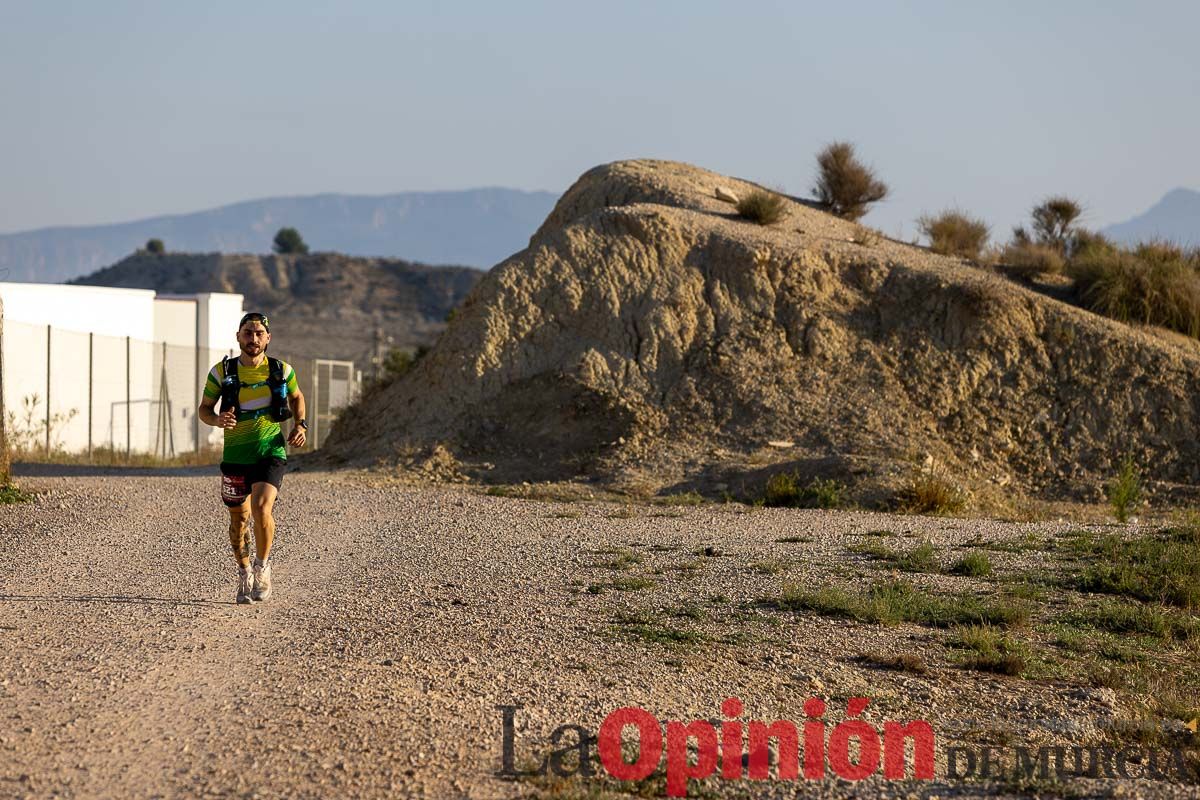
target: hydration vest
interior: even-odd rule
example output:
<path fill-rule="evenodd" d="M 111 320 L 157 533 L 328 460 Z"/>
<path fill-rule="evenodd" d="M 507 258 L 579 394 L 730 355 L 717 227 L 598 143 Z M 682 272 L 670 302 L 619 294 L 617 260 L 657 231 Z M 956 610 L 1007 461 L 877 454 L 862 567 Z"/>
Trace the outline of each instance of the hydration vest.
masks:
<path fill-rule="evenodd" d="M 284 379 L 282 362 L 278 359 L 268 356 L 268 378 L 265 383 L 270 387 L 270 405 L 265 408 L 247 412 L 242 412 L 239 405 L 240 379 L 237 371 L 239 357 L 225 357 L 222 362 L 223 376 L 221 387 L 221 414 L 230 409 L 237 409 L 239 422 L 269 413 L 274 421 L 281 422 L 291 418 L 292 413 L 287 401 L 287 385 Z M 258 388 L 264 384 L 249 384 L 247 388 Z"/>

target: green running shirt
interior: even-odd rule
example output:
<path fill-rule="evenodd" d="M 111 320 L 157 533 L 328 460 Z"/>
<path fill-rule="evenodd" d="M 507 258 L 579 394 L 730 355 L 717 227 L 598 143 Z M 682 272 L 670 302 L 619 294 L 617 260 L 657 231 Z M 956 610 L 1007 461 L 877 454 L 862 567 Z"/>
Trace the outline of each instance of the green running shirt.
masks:
<path fill-rule="evenodd" d="M 235 464 L 253 464 L 270 457 L 287 458 L 286 443 L 280 424 L 272 419 L 269 411 L 262 411 L 270 408 L 269 361 L 265 357 L 259 367 L 247 367 L 238 360 L 238 375 L 240 383 L 238 421 L 234 428 L 224 430 L 223 461 Z M 206 399 L 220 398 L 220 383 L 224 380 L 223 362 L 218 362 L 209 372 L 203 394 Z M 282 362 L 282 369 L 289 396 L 299 391 L 294 369 L 286 362 Z"/>

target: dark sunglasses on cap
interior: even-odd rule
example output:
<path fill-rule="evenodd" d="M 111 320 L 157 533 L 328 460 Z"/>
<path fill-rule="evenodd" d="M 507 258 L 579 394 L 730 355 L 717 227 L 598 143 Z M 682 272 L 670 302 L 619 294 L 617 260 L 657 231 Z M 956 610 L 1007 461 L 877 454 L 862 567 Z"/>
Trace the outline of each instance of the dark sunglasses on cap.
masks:
<path fill-rule="evenodd" d="M 256 321 L 261 323 L 268 333 L 270 332 L 269 321 L 267 316 L 261 313 L 256 312 L 252 312 L 244 315 L 239 323 L 238 330 L 249 321 Z"/>

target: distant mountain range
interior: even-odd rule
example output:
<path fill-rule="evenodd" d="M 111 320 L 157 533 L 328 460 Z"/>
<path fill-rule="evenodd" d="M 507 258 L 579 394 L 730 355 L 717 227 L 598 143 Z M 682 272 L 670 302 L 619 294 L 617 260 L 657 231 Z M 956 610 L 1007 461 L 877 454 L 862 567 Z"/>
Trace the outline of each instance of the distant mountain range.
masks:
<path fill-rule="evenodd" d="M 169 252 L 269 253 L 275 232 L 282 226 L 297 227 L 312 251 L 335 251 L 350 255 L 400 258 L 428 264 L 460 264 L 487 269 L 528 245 L 528 240 L 552 209 L 559 195 L 549 192 L 528 192 L 497 187 L 461 191 L 411 192 L 377 196 L 330 194 L 300 197 L 282 197 L 242 202 L 205 211 L 106 225 L 50 228 L 0 235 L 0 281 L 62 282 L 88 274 L 136 251 L 150 238 L 161 238 Z"/>
<path fill-rule="evenodd" d="M 1120 242 L 1131 244 L 1152 239 L 1166 239 L 1185 246 L 1200 246 L 1200 192 L 1184 188 L 1178 188 L 1169 192 L 1156 204 L 1144 213 L 1130 220 L 1103 228 L 1103 233 Z"/>

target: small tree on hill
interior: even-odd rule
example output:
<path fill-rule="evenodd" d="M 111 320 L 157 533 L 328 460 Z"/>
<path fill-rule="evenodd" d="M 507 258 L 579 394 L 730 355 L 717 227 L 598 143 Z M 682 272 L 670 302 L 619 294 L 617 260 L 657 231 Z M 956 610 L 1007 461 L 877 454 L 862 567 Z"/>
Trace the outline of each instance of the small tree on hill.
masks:
<path fill-rule="evenodd" d="M 274 237 L 273 248 L 274 252 L 281 254 L 307 254 L 310 250 L 295 227 L 284 227 L 279 230 Z"/>
<path fill-rule="evenodd" d="M 842 218 L 853 221 L 866 214 L 869 205 L 886 197 L 889 191 L 888 186 L 878 179 L 873 171 L 856 158 L 853 145 L 847 142 L 833 142 L 817 155 L 819 172 L 818 179 L 813 191 L 817 200 L 825 209 Z"/>
<path fill-rule="evenodd" d="M 1065 196 L 1053 196 L 1034 207 L 1031 213 L 1033 231 L 1039 243 L 1054 247 L 1064 254 L 1073 231 L 1072 227 L 1084 211 L 1079 203 Z"/>
<path fill-rule="evenodd" d="M 165 254 L 165 246 L 163 240 L 156 238 L 150 238 L 145 245 L 145 250 L 149 253 L 155 255 L 161 255 Z"/>

